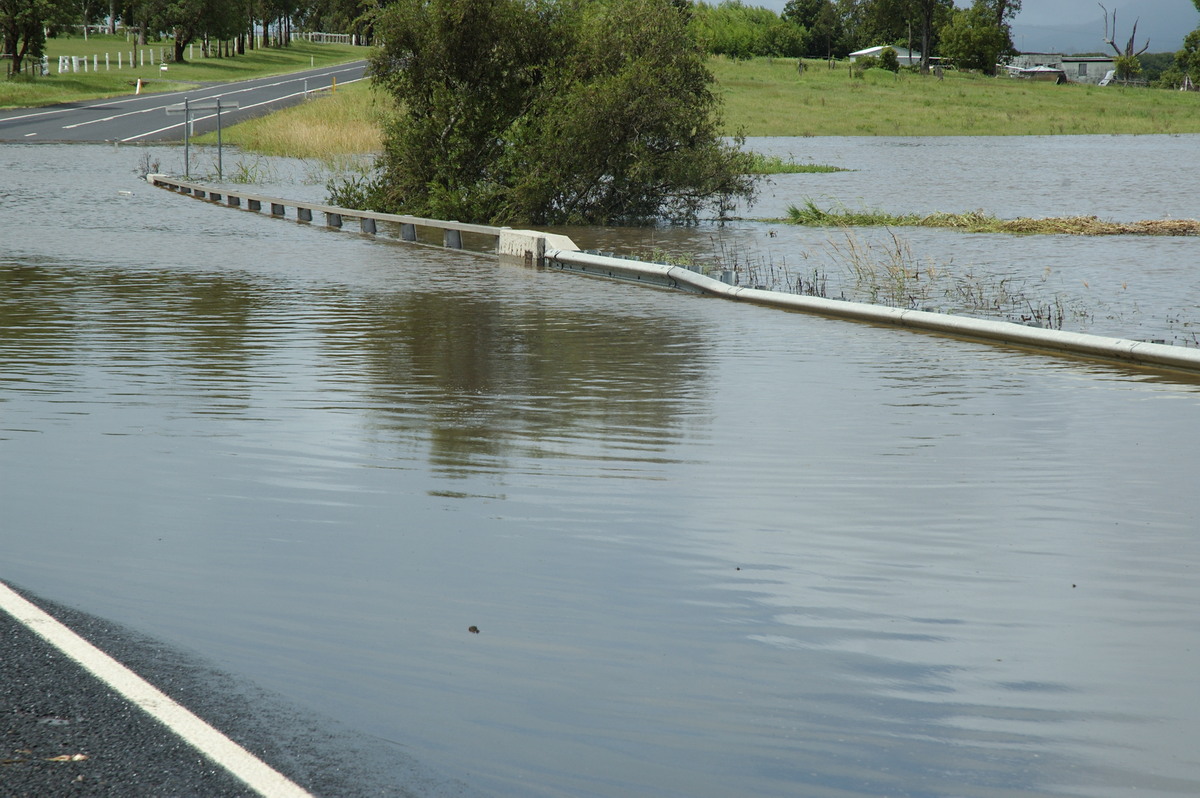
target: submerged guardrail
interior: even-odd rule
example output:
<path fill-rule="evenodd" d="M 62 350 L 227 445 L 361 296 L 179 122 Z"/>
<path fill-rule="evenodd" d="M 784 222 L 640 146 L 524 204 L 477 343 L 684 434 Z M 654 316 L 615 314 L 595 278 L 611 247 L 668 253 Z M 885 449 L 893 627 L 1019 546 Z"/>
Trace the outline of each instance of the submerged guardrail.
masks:
<path fill-rule="evenodd" d="M 356 220 L 361 233 L 378 234 L 380 222 L 398 226 L 400 241 L 430 245 L 440 246 L 496 255 L 505 260 L 596 277 L 625 280 L 651 286 L 685 291 L 832 318 L 897 327 L 986 342 L 1125 364 L 1200 373 L 1200 349 L 1027 326 L 1020 324 L 808 296 L 731 285 L 682 266 L 652 263 L 581 251 L 568 237 L 556 234 L 343 208 L 212 187 L 153 173 L 147 176 L 148 183 L 198 199 L 255 212 L 268 211 L 275 218 L 290 218 L 310 224 L 319 213 L 328 227 L 342 229 L 348 220 Z"/>

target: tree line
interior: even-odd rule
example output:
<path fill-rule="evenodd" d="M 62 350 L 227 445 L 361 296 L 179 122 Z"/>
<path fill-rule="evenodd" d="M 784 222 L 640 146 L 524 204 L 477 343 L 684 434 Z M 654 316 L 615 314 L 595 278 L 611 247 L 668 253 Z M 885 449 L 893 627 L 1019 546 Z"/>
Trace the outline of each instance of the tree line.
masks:
<path fill-rule="evenodd" d="M 1022 0 L 977 0 L 968 8 L 957 8 L 952 0 L 789 0 L 781 14 L 744 4 L 741 0 L 727 0 L 711 5 L 701 0 L 693 5 L 694 22 L 699 40 L 710 53 L 736 58 L 760 56 L 828 58 L 843 58 L 853 51 L 876 45 L 901 46 L 921 53 L 926 66 L 931 53 L 956 62 L 961 67 L 992 72 L 1002 56 L 1014 52 L 1010 23 L 1020 9 Z"/>
<path fill-rule="evenodd" d="M 737 0 L 673 0 L 689 14 L 691 31 L 705 52 L 740 59 L 762 56 L 840 59 L 858 49 L 883 44 L 919 51 L 926 60 L 933 54 L 961 68 L 993 73 L 1006 55 L 1015 54 L 1010 24 L 1021 8 L 1021 0 L 974 0 L 970 7 L 957 8 L 953 0 L 789 0 L 781 14 Z M 187 46 L 200 42 L 206 55 L 236 55 L 258 46 L 286 46 L 293 29 L 354 34 L 363 43 L 370 43 L 378 15 L 395 0 L 0 0 L 0 34 L 3 38 L 3 54 L 12 58 L 11 74 L 19 72 L 22 59 L 43 55 L 46 36 L 100 24 L 115 32 L 119 26 L 137 33 L 140 43 L 163 35 L 173 40 L 174 60 L 182 61 Z M 1149 76 L 1158 85 L 1177 85 L 1186 78 L 1200 82 L 1200 30 L 1190 35 L 1172 63 L 1115 48 L 1121 77 L 1133 78 L 1149 67 Z"/>
<path fill-rule="evenodd" d="M 44 54 L 47 37 L 100 27 L 114 34 L 119 29 L 136 34 L 139 45 L 165 37 L 172 40 L 173 60 L 183 63 L 188 46 L 199 43 L 205 56 L 236 56 L 256 47 L 287 46 L 293 30 L 310 30 L 358 34 L 365 43 L 370 39 L 373 15 L 380 7 L 374 0 L 0 0 L 0 36 L 4 55 L 11 59 L 10 74 L 19 74 L 25 58 L 39 58 Z"/>
<path fill-rule="evenodd" d="M 973 68 L 989 69 L 1001 53 L 1013 50 L 1009 23 L 1020 7 L 1020 0 L 976 0 L 971 9 L 956 9 L 953 0 L 789 0 L 782 14 L 734 0 L 711 3 L 703 1 L 675 0 L 675 5 L 687 12 L 696 41 L 709 53 L 741 59 L 759 56 L 840 58 L 859 48 L 879 44 L 906 45 L 925 54 L 950 48 L 949 56 Z M 119 27 L 137 32 L 141 42 L 161 36 L 172 38 L 175 61 L 182 61 L 188 44 L 203 43 L 206 55 L 236 55 L 256 46 L 286 45 L 293 29 L 357 34 L 361 41 L 370 42 L 376 17 L 391 3 L 380 0 L 0 0 L 0 27 L 4 53 L 13 59 L 12 73 L 19 72 L 21 59 L 43 55 L 46 36 L 100 24 L 115 32 Z"/>

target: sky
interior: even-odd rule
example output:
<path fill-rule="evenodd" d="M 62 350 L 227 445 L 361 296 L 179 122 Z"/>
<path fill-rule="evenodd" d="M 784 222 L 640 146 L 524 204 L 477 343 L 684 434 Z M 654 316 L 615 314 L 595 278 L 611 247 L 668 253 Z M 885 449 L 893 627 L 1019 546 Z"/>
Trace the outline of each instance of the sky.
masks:
<path fill-rule="evenodd" d="M 1095 0 L 1023 0 L 1023 8 L 1013 23 L 1014 43 L 1022 51 L 1077 53 L 1082 52 L 1109 52 L 1110 48 L 1104 42 L 1104 12 Z M 1184 35 L 1200 26 L 1200 14 L 1191 0 L 1102 0 L 1109 13 L 1110 27 L 1113 12 L 1117 17 L 1117 36 L 1113 36 L 1122 47 L 1128 40 L 1134 21 L 1138 22 L 1137 50 L 1149 39 L 1149 52 L 1173 52 L 1181 48 Z M 746 4 L 762 6 L 781 12 L 787 0 L 745 0 Z M 970 6 L 970 0 L 955 0 L 960 7 Z"/>
<path fill-rule="evenodd" d="M 1104 12 L 1095 0 L 1024 0 L 1022 9 L 1013 23 L 1014 43 L 1019 50 L 1061 52 L 1111 51 L 1104 41 L 1105 22 Z M 1149 52 L 1173 52 L 1180 49 L 1185 35 L 1200 26 L 1200 13 L 1191 0 L 1104 0 L 1103 4 L 1109 12 L 1110 36 L 1122 48 L 1128 40 L 1135 20 L 1138 24 L 1136 49 L 1140 49 L 1149 39 Z M 1114 11 L 1116 15 L 1116 37 L 1110 34 Z"/>

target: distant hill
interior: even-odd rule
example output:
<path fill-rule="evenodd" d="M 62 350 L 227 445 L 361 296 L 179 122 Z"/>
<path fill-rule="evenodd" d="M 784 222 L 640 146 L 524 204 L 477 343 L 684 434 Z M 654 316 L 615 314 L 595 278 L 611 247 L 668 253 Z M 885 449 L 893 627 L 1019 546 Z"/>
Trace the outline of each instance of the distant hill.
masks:
<path fill-rule="evenodd" d="M 1026 52 L 1060 52 L 1069 54 L 1084 52 L 1113 52 L 1104 41 L 1104 14 L 1097 2 L 1072 4 L 1077 13 L 1071 23 L 1063 23 L 1061 5 L 1052 12 L 1042 4 L 1021 12 L 1013 24 L 1013 40 L 1018 50 Z M 1140 49 L 1149 40 L 1149 52 L 1173 52 L 1181 49 L 1184 36 L 1200 25 L 1200 14 L 1190 0 L 1110 0 L 1103 5 L 1108 8 L 1110 23 L 1115 9 L 1117 20 L 1116 44 L 1123 48 L 1132 31 L 1133 25 L 1137 20 L 1137 36 L 1135 49 Z"/>

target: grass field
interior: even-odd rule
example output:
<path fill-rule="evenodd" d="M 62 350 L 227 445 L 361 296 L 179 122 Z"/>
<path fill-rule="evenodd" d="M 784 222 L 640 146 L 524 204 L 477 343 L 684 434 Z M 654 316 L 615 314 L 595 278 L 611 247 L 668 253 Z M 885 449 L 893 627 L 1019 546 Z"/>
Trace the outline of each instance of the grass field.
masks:
<path fill-rule="evenodd" d="M 284 73 L 356 60 L 366 56 L 368 48 L 345 45 L 315 44 L 299 41 L 286 48 L 258 48 L 242 56 L 204 59 L 197 54 L 194 60 L 180 64 L 168 64 L 167 72 L 161 70 L 161 52 L 172 53 L 171 42 L 154 42 L 140 49 L 121 36 L 95 35 L 85 40 L 81 37 L 50 38 L 47 45 L 51 76 L 0 80 L 0 108 L 31 107 L 127 94 L 133 91 L 139 78 L 145 81 L 144 91 L 166 91 L 206 82 L 225 82 Z M 99 71 L 57 73 L 59 55 L 88 57 L 91 71 L 94 55 Z M 145 50 L 146 65 L 130 69 L 128 63 L 131 50 L 140 64 Z M 117 68 L 117 52 L 121 52 L 122 70 Z M 149 64 L 149 50 L 154 50 L 154 65 Z M 105 53 L 109 56 L 107 70 L 105 66 Z"/>
<path fill-rule="evenodd" d="M 372 89 L 367 80 L 339 87 L 333 92 L 323 90 L 302 104 L 232 126 L 222 132 L 223 143 L 238 146 L 245 150 L 264 155 L 337 160 L 343 156 L 379 152 L 382 148 L 382 132 L 385 119 L 394 106 L 386 96 Z M 216 143 L 215 133 L 195 138 L 196 143 Z"/>
<path fill-rule="evenodd" d="M 944 79 L 907 72 L 898 74 L 872 69 L 860 78 L 852 77 L 846 62 L 831 68 L 823 61 L 806 61 L 804 73 L 798 73 L 795 60 L 761 58 L 743 62 L 714 57 L 710 62 L 725 109 L 726 132 L 758 136 L 898 135 L 903 136 L 978 135 L 1136 134 L 1200 132 L 1200 94 L 1150 89 L 1051 84 L 946 71 Z M 344 93 L 340 89 L 334 107 L 318 101 L 228 130 L 229 140 L 255 152 L 315 158 L 378 150 L 381 139 L 378 127 L 388 101 L 361 84 Z"/>
<path fill-rule="evenodd" d="M 882 136 L 1114 134 L 1200 133 L 1200 93 L 1137 88 L 1064 85 L 946 71 L 944 79 L 905 71 L 897 75 L 881 70 L 870 70 L 861 78 L 851 78 L 848 62 L 837 62 L 832 69 L 824 61 L 806 61 L 804 73 L 798 73 L 795 60 L 762 58 L 740 62 L 716 57 L 709 62 L 724 100 L 728 133 L 740 129 L 748 136 Z"/>

